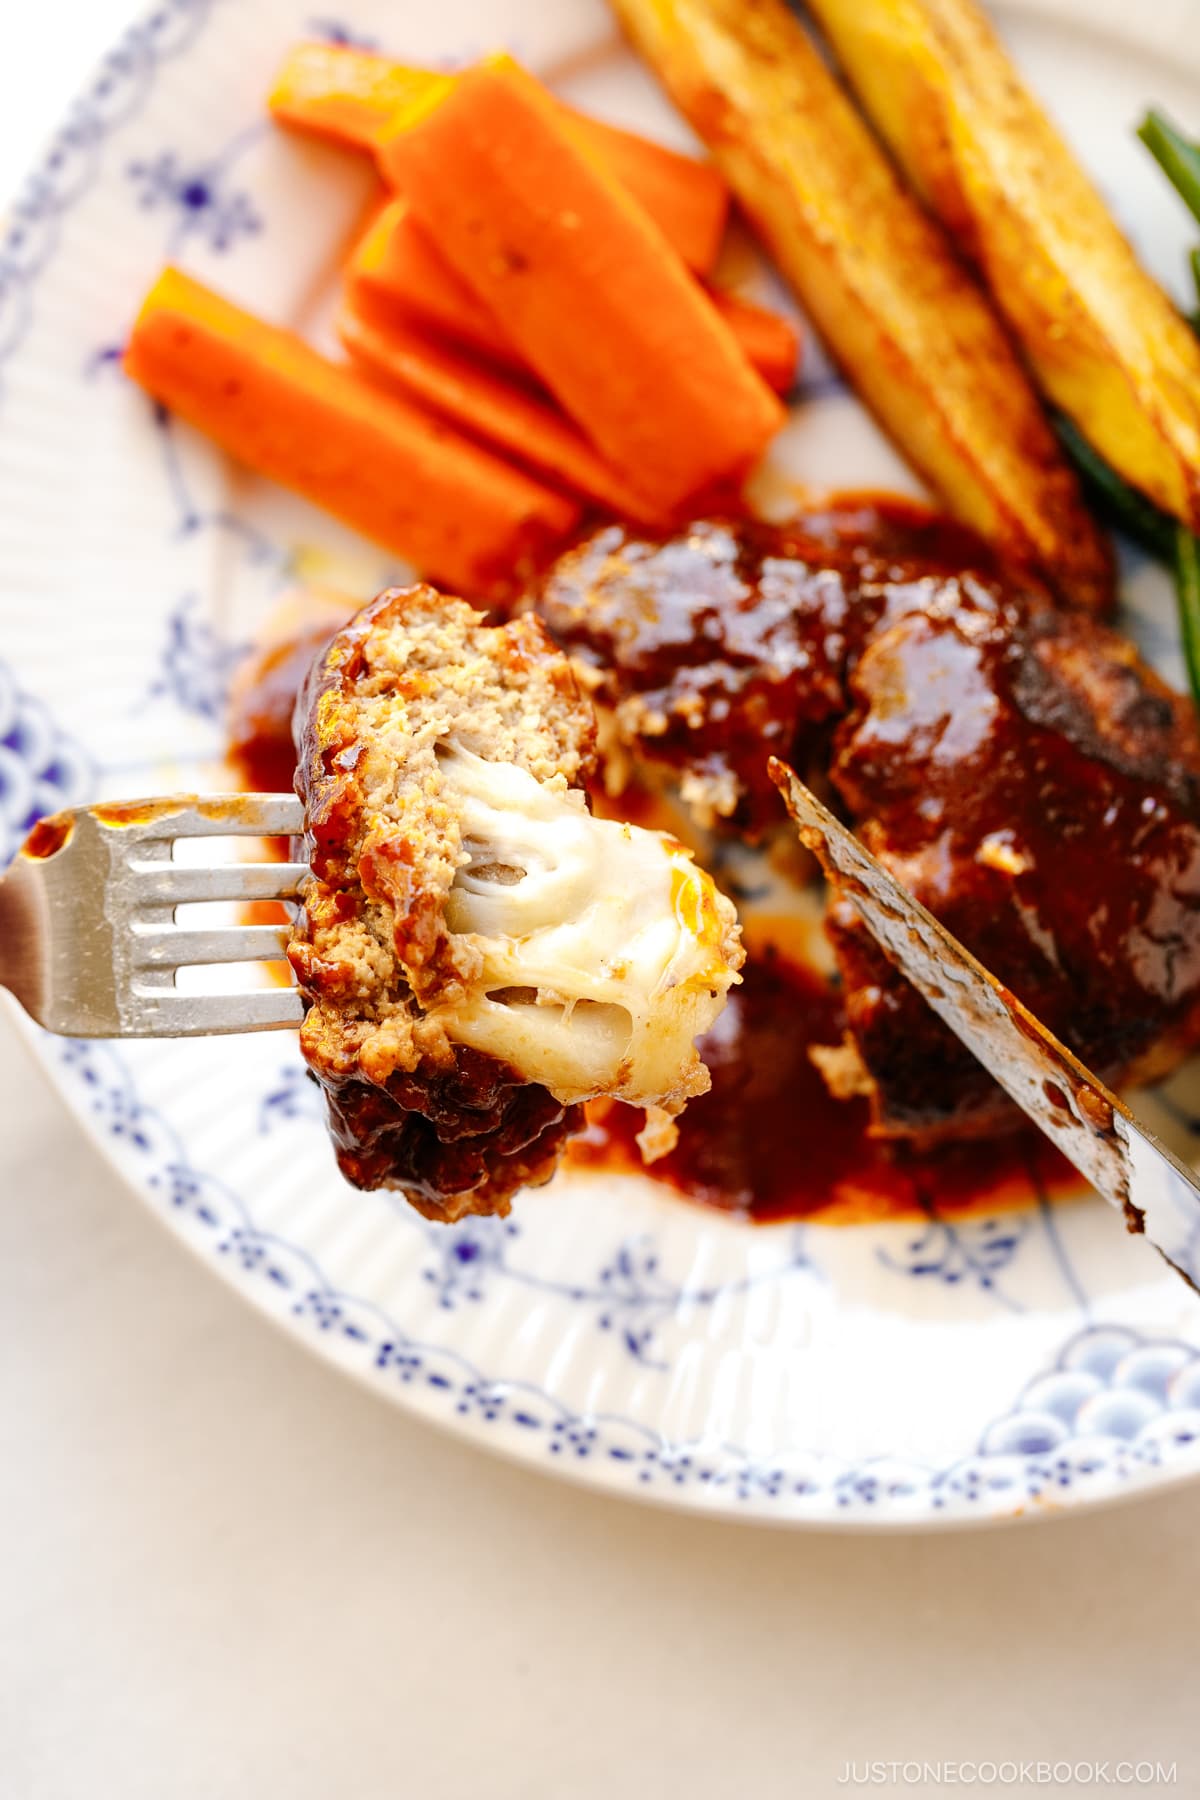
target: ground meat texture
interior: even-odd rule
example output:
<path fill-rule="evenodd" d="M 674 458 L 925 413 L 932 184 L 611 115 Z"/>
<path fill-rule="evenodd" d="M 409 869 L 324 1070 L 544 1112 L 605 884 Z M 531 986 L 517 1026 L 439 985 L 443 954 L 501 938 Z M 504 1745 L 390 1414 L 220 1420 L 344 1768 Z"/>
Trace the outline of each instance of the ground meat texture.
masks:
<path fill-rule="evenodd" d="M 458 867 L 452 814 L 426 797 L 436 778 L 436 744 L 451 726 L 460 741 L 539 776 L 576 784 L 591 770 L 595 724 L 567 666 L 532 619 L 489 630 L 470 607 L 419 588 L 385 593 L 338 634 L 314 670 L 298 708 L 298 792 L 305 803 L 312 874 L 289 956 L 310 1004 L 300 1038 L 305 1058 L 325 1092 L 337 1160 L 346 1179 L 363 1188 L 394 1187 L 429 1218 L 451 1221 L 473 1212 L 507 1212 L 515 1189 L 549 1179 L 566 1138 L 582 1127 L 582 1107 L 565 1105 L 499 1060 L 450 1041 L 431 1007 L 467 975 L 441 909 Z M 371 805 L 385 796 L 393 830 L 383 829 Z"/>

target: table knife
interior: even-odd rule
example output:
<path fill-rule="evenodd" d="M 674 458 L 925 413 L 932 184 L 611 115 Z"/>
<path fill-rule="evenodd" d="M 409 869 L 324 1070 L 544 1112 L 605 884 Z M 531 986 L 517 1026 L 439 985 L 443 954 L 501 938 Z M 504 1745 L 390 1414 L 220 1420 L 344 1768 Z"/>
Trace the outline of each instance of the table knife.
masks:
<path fill-rule="evenodd" d="M 857 909 L 869 931 L 895 965 L 1031 1119 L 1102 1196 L 1121 1211 L 1129 1231 L 1144 1234 L 1177 1273 L 1200 1290 L 1200 1186 L 1194 1173 L 1134 1117 L 1128 1106 L 1061 1044 L 1004 986 L 915 899 L 784 764 L 773 758 L 770 768 L 803 841 Z"/>

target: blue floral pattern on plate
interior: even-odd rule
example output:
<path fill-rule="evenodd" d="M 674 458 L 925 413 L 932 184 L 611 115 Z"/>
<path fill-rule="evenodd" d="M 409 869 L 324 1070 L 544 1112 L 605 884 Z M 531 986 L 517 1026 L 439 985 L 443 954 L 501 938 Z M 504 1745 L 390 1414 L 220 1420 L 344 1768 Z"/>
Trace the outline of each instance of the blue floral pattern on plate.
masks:
<path fill-rule="evenodd" d="M 13 208 L 9 225 L 0 243 L 0 367 L 17 351 L 28 325 L 33 284 L 47 267 L 58 244 L 60 223 L 66 212 L 85 197 L 98 172 L 100 151 L 107 137 L 138 112 L 163 64 L 186 53 L 206 24 L 219 0 L 164 0 L 129 30 L 104 60 L 92 82 L 75 104 Z"/>
<path fill-rule="evenodd" d="M 225 252 L 242 237 L 256 235 L 262 228 L 262 220 L 247 193 L 224 184 L 218 165 L 185 166 L 174 152 L 164 151 L 151 158 L 130 163 L 128 174 L 143 210 L 162 209 L 174 214 L 176 246 L 182 245 L 190 235 L 200 236 L 213 251 Z"/>
<path fill-rule="evenodd" d="M 1015 1259 L 1032 1224 L 1029 1213 L 1015 1212 L 959 1222 L 934 1218 L 907 1241 L 902 1258 L 889 1249 L 878 1249 L 880 1264 L 917 1280 L 935 1280 L 950 1286 L 968 1282 L 1016 1311 L 1021 1303 L 1008 1297 L 1000 1286 L 1000 1277 Z"/>
<path fill-rule="evenodd" d="M 512 1263 L 508 1249 L 522 1234 L 516 1219 L 471 1218 L 449 1229 L 437 1225 L 426 1230 L 431 1256 L 423 1271 L 424 1279 L 436 1290 L 440 1307 L 449 1311 L 463 1302 L 484 1302 L 497 1281 L 503 1280 L 568 1301 L 577 1312 L 592 1315 L 599 1331 L 611 1333 L 631 1360 L 649 1368 L 668 1368 L 657 1339 L 662 1326 L 683 1314 L 695 1314 L 802 1271 L 820 1279 L 806 1252 L 804 1233 L 798 1228 L 787 1234 L 782 1256 L 771 1267 L 744 1278 L 704 1285 L 677 1282 L 664 1271 L 659 1246 L 651 1233 L 621 1240 L 605 1257 L 592 1281 L 559 1281 Z"/>
<path fill-rule="evenodd" d="M 535 1383 L 490 1379 L 456 1350 L 417 1339 L 372 1305 L 333 1287 L 310 1254 L 257 1228 L 248 1205 L 218 1179 L 193 1169 L 168 1121 L 141 1100 L 117 1049 L 72 1041 L 62 1048 L 63 1067 L 85 1092 L 93 1123 L 142 1164 L 144 1182 L 163 1206 L 215 1238 L 215 1253 L 234 1261 L 245 1278 L 275 1290 L 272 1307 L 321 1337 L 335 1336 L 378 1373 L 425 1394 L 426 1410 L 515 1431 L 553 1457 L 594 1458 L 628 1470 L 640 1488 L 699 1486 L 767 1511 L 774 1503 L 826 1497 L 841 1513 L 919 1506 L 985 1512 L 999 1500 L 1006 1508 L 1062 1498 L 1066 1490 L 1106 1477 L 1121 1482 L 1147 1467 L 1200 1463 L 1200 1347 L 1181 1340 L 1151 1338 L 1127 1326 L 1092 1326 L 1072 1335 L 1050 1368 L 1025 1387 L 1009 1411 L 984 1430 L 975 1454 L 939 1469 L 881 1457 L 849 1467 L 824 1454 L 764 1460 L 737 1446 L 669 1441 L 628 1416 L 576 1411 Z M 438 1258 L 454 1272 L 441 1278 L 444 1291 L 482 1299 L 470 1286 L 479 1268 L 499 1266 L 516 1227 L 496 1220 L 472 1222 L 469 1232 L 441 1233 Z"/>
<path fill-rule="evenodd" d="M 21 688 L 12 669 L 0 660 L 0 869 L 8 862 L 35 821 L 46 814 L 85 801 L 93 790 L 93 771 L 90 757 L 75 741 L 54 724 L 44 706 Z"/>
<path fill-rule="evenodd" d="M 218 724 L 225 716 L 231 675 L 247 655 L 249 645 L 228 643 L 203 615 L 197 595 L 185 595 L 166 617 L 167 638 L 160 657 L 160 670 L 149 690 L 150 699 L 168 698 L 181 710 Z"/>

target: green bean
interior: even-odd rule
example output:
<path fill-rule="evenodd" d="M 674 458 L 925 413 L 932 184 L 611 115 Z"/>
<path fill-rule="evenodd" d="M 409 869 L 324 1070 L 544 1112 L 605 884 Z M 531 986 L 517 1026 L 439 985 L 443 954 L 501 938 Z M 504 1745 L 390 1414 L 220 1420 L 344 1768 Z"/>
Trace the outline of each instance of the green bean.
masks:
<path fill-rule="evenodd" d="M 1175 583 L 1183 653 L 1190 687 L 1195 702 L 1200 708 L 1200 538 L 1180 524 L 1176 529 L 1175 557 Z"/>
<path fill-rule="evenodd" d="M 1088 496 L 1107 523 L 1126 534 L 1162 563 L 1172 565 L 1175 557 L 1175 526 L 1172 519 L 1115 473 L 1093 448 L 1074 423 L 1063 415 L 1056 415 L 1054 422 L 1060 441 L 1081 477 Z"/>
<path fill-rule="evenodd" d="M 1086 485 L 1113 522 L 1154 554 L 1169 563 L 1173 571 L 1183 656 L 1194 701 L 1200 709 L 1200 539 L 1184 525 L 1176 523 L 1119 479 L 1103 462 L 1068 421 L 1061 422 L 1060 435 Z M 1200 146 L 1188 139 L 1157 109 L 1150 109 L 1137 132 L 1193 215 L 1200 221 Z M 1193 248 L 1189 259 L 1194 289 L 1200 302 L 1200 248 Z M 1200 334 L 1200 306 L 1184 314 L 1194 331 Z"/>
<path fill-rule="evenodd" d="M 1150 151 L 1178 193 L 1195 217 L 1200 221 L 1200 147 L 1188 139 L 1156 108 L 1147 113 L 1136 134 Z"/>

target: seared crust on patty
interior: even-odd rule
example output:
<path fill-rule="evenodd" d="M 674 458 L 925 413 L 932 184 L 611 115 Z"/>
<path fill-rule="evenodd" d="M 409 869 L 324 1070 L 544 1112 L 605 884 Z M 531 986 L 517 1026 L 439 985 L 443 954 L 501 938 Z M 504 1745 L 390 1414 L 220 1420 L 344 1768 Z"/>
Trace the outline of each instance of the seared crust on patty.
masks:
<path fill-rule="evenodd" d="M 1000 607 L 968 603 L 946 615 L 910 613 L 885 628 L 867 646 L 850 681 L 851 708 L 837 735 L 830 779 L 864 842 L 907 887 L 1110 1086 L 1141 1083 L 1167 1074 L 1200 1038 L 1200 738 L 1191 704 L 1165 687 L 1126 640 L 1083 615 L 1031 609 L 1013 602 Z M 879 1131 L 920 1145 L 995 1134 L 1018 1124 L 1021 1116 L 988 1074 L 902 977 L 869 935 L 852 901 L 834 884 L 827 919 L 840 967 L 857 1073 L 845 1061 L 833 1067 L 834 1081 L 869 1093 Z"/>

